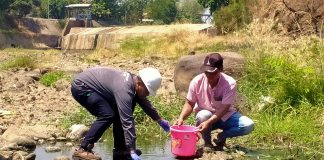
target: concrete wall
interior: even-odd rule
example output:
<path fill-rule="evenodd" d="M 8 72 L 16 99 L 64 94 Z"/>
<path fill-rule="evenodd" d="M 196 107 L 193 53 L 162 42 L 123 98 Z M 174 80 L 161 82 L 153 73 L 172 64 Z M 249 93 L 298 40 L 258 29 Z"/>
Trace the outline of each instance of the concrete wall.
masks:
<path fill-rule="evenodd" d="M 58 47 L 60 36 L 55 35 L 35 34 L 15 33 L 0 33 L 0 48 L 14 47 L 31 48 L 54 48 Z"/>
<path fill-rule="evenodd" d="M 18 18 L 11 16 L 5 16 L 4 20 L 1 22 L 0 43 L 0 48 L 14 47 L 31 48 L 55 48 L 59 46 L 59 42 L 61 37 L 62 30 L 60 27 L 62 20 L 53 19 L 31 18 Z"/>
<path fill-rule="evenodd" d="M 119 41 L 128 37 L 161 35 L 174 32 L 178 30 L 182 30 L 194 33 L 204 33 L 214 35 L 213 30 L 209 30 L 214 27 L 210 25 L 202 24 L 188 24 L 184 25 L 168 25 L 146 26 L 127 26 L 111 27 L 89 28 L 83 28 L 77 27 L 71 28 L 70 33 L 62 37 L 61 49 L 65 50 L 76 49 L 89 49 L 104 48 L 108 49 L 117 47 Z"/>

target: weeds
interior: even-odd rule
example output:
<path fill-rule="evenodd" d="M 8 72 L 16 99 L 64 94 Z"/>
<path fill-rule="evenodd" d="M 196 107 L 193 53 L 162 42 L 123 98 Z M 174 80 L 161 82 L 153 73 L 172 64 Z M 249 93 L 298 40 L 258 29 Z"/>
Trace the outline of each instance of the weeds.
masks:
<path fill-rule="evenodd" d="M 25 56 L 20 56 L 22 57 L 18 56 L 20 57 L 16 57 L 5 61 L 1 63 L 0 68 L 4 70 L 6 70 L 18 68 L 29 68 L 33 69 L 35 66 L 36 65 L 34 60 L 33 59 L 33 58 Z"/>
<path fill-rule="evenodd" d="M 148 37 L 136 37 L 134 38 L 130 38 L 123 41 L 121 45 L 121 49 L 124 53 L 125 54 L 130 55 L 134 57 L 143 56 L 145 56 L 146 50 L 148 48 L 150 40 Z"/>
<path fill-rule="evenodd" d="M 248 136 L 249 142 L 256 143 L 267 146 L 278 145 L 282 146 L 287 145 L 297 149 L 299 145 L 310 148 L 314 150 L 324 147 L 321 143 L 320 137 L 323 132 L 323 123 L 319 120 L 324 112 L 322 108 L 324 103 L 324 81 L 323 76 L 324 46 L 322 41 L 316 37 L 304 37 L 294 40 L 285 37 L 281 38 L 271 32 L 271 20 L 269 24 L 257 25 L 255 21 L 249 26 L 260 26 L 256 28 L 252 27 L 243 33 L 239 33 L 244 41 L 237 43 L 244 46 L 247 43 L 246 47 L 240 50 L 247 58 L 244 76 L 239 81 L 239 91 L 247 97 L 248 103 L 252 110 L 249 114 L 256 122 L 256 126 L 252 135 Z M 265 96 L 272 100 L 268 102 L 262 100 Z"/>
<path fill-rule="evenodd" d="M 93 121 L 94 123 L 95 117 L 90 114 L 85 108 L 81 106 L 76 106 L 77 110 L 74 112 L 69 113 L 65 113 L 64 118 L 62 120 L 61 126 L 66 129 L 67 129 L 73 125 L 76 124 L 84 124 L 88 126 L 90 126 Z"/>
<path fill-rule="evenodd" d="M 40 82 L 44 85 L 48 87 L 52 86 L 55 82 L 66 77 L 65 73 L 62 71 L 53 71 L 55 72 L 50 72 L 45 74 L 40 78 Z"/>

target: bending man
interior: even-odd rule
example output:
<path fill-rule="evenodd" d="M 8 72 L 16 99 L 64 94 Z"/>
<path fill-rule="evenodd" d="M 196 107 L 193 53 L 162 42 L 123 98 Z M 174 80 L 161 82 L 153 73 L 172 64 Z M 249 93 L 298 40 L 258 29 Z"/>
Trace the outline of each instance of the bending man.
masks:
<path fill-rule="evenodd" d="M 74 99 L 78 102 L 97 118 L 95 122 L 91 126 L 85 137 L 81 143 L 80 148 L 74 152 L 73 157 L 75 158 L 88 159 L 101 159 L 99 156 L 95 155 L 92 151 L 95 142 L 97 142 L 109 126 L 113 124 L 114 147 L 114 152 L 125 152 L 129 154 L 133 160 L 140 160 L 138 153 L 136 153 L 136 142 L 135 126 L 133 112 L 136 104 L 138 103 L 145 113 L 158 123 L 165 131 L 169 131 L 169 121 L 163 120 L 147 98 L 148 95 L 155 95 L 158 88 L 160 87 L 162 78 L 158 70 L 154 68 L 145 68 L 139 71 L 139 75 L 135 75 L 131 73 L 112 68 L 102 67 L 95 67 L 86 70 L 76 76 L 72 83 L 71 91 Z"/>

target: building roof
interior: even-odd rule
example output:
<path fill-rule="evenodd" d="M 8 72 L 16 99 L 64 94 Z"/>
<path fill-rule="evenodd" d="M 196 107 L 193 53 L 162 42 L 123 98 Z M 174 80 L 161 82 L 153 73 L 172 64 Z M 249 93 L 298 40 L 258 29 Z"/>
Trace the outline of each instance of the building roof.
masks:
<path fill-rule="evenodd" d="M 64 7 L 68 8 L 87 8 L 91 7 L 91 4 L 71 4 Z"/>

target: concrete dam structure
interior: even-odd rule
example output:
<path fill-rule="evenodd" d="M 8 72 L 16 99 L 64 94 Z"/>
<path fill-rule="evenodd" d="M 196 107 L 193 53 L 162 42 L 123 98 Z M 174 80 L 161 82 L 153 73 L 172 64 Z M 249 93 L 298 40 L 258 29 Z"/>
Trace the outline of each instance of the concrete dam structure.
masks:
<path fill-rule="evenodd" d="M 191 33 L 206 33 L 210 35 L 215 35 L 215 29 L 212 25 L 206 24 L 180 24 L 176 25 L 161 25 L 139 26 L 127 26 L 105 27 L 91 28 L 71 27 L 68 34 L 63 35 L 61 43 L 61 50 L 88 50 L 100 48 L 108 49 L 111 48 L 115 48 L 118 42 L 123 39 L 130 37 L 143 36 L 148 36 L 161 35 L 179 31 L 185 31 Z"/>

